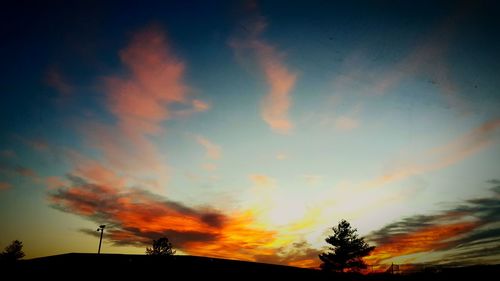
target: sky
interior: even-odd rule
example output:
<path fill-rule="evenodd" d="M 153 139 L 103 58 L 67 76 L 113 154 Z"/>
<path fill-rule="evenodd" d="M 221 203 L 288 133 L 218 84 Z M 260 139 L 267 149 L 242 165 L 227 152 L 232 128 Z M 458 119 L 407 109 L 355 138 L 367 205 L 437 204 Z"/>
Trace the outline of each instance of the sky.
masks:
<path fill-rule="evenodd" d="M 8 1 L 0 12 L 1 24 L 0 67 L 0 248 L 17 239 L 22 241 L 27 258 L 74 252 L 97 252 L 99 225 L 105 224 L 102 253 L 142 254 L 153 239 L 167 236 L 178 253 L 318 268 L 318 254 L 327 249 L 325 239 L 341 219 L 347 219 L 375 250 L 364 261 L 378 269 L 391 264 L 491 264 L 500 262 L 500 51 L 498 4 L 492 1 L 394 1 Z"/>

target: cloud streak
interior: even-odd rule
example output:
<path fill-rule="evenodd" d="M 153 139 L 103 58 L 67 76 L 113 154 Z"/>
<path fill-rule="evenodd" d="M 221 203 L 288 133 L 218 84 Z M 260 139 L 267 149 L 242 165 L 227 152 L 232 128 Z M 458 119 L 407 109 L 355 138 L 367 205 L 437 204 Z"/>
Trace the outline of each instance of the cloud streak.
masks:
<path fill-rule="evenodd" d="M 275 180 L 265 175 L 259 174 L 253 174 L 249 176 L 251 180 L 256 186 L 261 187 L 271 187 L 275 185 Z"/>
<path fill-rule="evenodd" d="M 495 134 L 500 127 L 500 119 L 494 119 L 484 123 L 477 127 L 471 130 L 465 134 L 450 142 L 423 152 L 419 154 L 421 158 L 421 162 L 410 162 L 397 169 L 390 171 L 379 177 L 364 184 L 365 187 L 378 187 L 393 182 L 403 180 L 411 176 L 441 169 L 450 166 L 463 160 L 475 154 L 493 144 Z"/>
<path fill-rule="evenodd" d="M 266 24 L 262 18 L 259 17 L 252 21 L 244 28 L 248 33 L 246 38 L 242 40 L 231 40 L 230 45 L 240 57 L 243 51 L 251 51 L 256 59 L 260 70 L 261 70 L 269 88 L 266 94 L 261 101 L 261 117 L 274 132 L 285 134 L 291 132 L 294 126 L 289 117 L 289 110 L 292 105 L 292 99 L 291 95 L 297 79 L 297 73 L 289 69 L 284 62 L 285 55 L 276 50 L 276 48 L 261 38 L 260 34 L 265 30 Z"/>
<path fill-rule="evenodd" d="M 416 47 L 400 58 L 388 69 L 382 69 L 371 63 L 378 57 L 364 57 L 364 53 L 370 54 L 371 50 L 356 50 L 344 60 L 343 70 L 334 79 L 335 91 L 341 93 L 362 93 L 368 96 L 381 96 L 389 94 L 400 86 L 407 79 L 411 79 L 415 77 L 425 77 L 425 80 L 435 86 L 438 94 L 440 94 L 449 107 L 456 109 L 461 113 L 467 113 L 471 110 L 460 94 L 460 88 L 451 75 L 451 67 L 446 60 L 447 54 L 459 29 L 459 25 L 475 7 L 469 3 L 462 3 L 432 31 L 415 43 Z"/>
<path fill-rule="evenodd" d="M 433 215 L 415 215 L 390 224 L 377 231 L 371 233 L 367 238 L 377 244 L 377 248 L 368 259 L 371 264 L 387 263 L 392 259 L 418 253 L 426 254 L 432 252 L 438 256 L 432 263 L 450 263 L 473 264 L 480 261 L 485 262 L 489 257 L 500 254 L 497 248 L 500 240 L 500 229 L 497 223 L 500 218 L 500 181 L 494 180 L 490 181 L 495 186 L 491 189 L 493 197 L 470 199 L 452 208 Z M 485 254 L 484 249 L 491 249 L 491 254 Z"/>
<path fill-rule="evenodd" d="M 292 103 L 291 94 L 297 78 L 297 74 L 292 72 L 284 65 L 282 56 L 278 55 L 275 49 L 271 46 L 261 41 L 254 42 L 254 47 L 257 52 L 260 64 L 263 69 L 267 82 L 270 88 L 266 95 L 261 102 L 261 115 L 264 121 L 275 131 L 281 133 L 289 133 L 293 127 L 292 123 L 289 119 L 288 112 Z"/>
<path fill-rule="evenodd" d="M 6 182 L 0 182 L 0 190 L 6 190 L 11 188 L 13 186 L 10 183 Z"/>
<path fill-rule="evenodd" d="M 61 95 L 66 97 L 72 94 L 74 90 L 73 88 L 67 81 L 58 69 L 54 68 L 51 68 L 47 71 L 46 75 L 45 80 L 47 84 L 53 88 Z"/>
<path fill-rule="evenodd" d="M 198 135 L 196 138 L 197 143 L 198 143 L 206 150 L 206 154 L 208 158 L 216 160 L 221 158 L 222 150 L 220 147 L 209 140 L 203 137 Z"/>

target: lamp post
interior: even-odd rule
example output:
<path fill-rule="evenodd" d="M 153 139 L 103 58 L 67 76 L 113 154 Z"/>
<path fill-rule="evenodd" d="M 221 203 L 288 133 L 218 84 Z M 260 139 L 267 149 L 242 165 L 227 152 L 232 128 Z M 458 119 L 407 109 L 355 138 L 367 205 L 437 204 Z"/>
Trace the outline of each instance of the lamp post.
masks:
<path fill-rule="evenodd" d="M 98 252 L 99 255 L 100 253 L 102 240 L 104 228 L 105 228 L 105 225 L 100 225 L 98 229 L 96 230 L 101 232 L 100 237 Z"/>

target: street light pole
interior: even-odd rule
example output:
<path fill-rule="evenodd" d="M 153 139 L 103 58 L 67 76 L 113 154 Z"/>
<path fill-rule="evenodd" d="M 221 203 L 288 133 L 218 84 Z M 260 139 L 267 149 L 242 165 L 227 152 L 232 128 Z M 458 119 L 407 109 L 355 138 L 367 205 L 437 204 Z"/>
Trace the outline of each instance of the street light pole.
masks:
<path fill-rule="evenodd" d="M 105 228 L 105 225 L 100 225 L 98 229 L 96 230 L 101 232 L 100 237 L 98 252 L 99 255 L 100 253 L 102 240 L 104 228 Z"/>

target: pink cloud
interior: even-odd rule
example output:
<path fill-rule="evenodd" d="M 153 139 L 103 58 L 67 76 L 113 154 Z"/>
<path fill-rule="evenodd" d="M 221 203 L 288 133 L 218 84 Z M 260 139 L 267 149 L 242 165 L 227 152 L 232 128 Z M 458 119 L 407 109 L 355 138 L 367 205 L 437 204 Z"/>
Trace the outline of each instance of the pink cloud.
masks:
<path fill-rule="evenodd" d="M 63 178 L 56 176 L 51 176 L 46 178 L 45 177 L 45 181 L 47 188 L 52 190 L 66 186 L 68 184 Z"/>
<path fill-rule="evenodd" d="M 215 160 L 220 158 L 221 156 L 222 151 L 220 147 L 209 140 L 203 137 L 198 135 L 197 137 L 196 135 L 196 140 L 206 151 L 206 155 L 210 158 Z"/>
<path fill-rule="evenodd" d="M 268 92 L 262 101 L 261 108 L 262 119 L 275 131 L 281 133 L 288 133 L 293 127 L 293 125 L 289 119 L 288 115 L 288 111 L 292 103 L 290 94 L 295 84 L 297 77 L 297 75 L 286 68 L 281 58 L 276 52 L 274 48 L 263 42 L 256 42 L 255 47 L 268 84 L 270 88 Z"/>
<path fill-rule="evenodd" d="M 85 178 L 95 182 L 107 184 L 111 176 L 115 184 L 119 183 L 119 179 L 152 185 L 156 188 L 164 185 L 168 179 L 169 168 L 163 155 L 159 150 L 154 139 L 164 132 L 164 122 L 174 117 L 191 115 L 191 113 L 205 111 L 211 108 L 209 104 L 199 99 L 195 99 L 190 96 L 190 87 L 185 84 L 183 80 L 186 64 L 174 55 L 167 39 L 163 32 L 157 27 L 151 27 L 136 33 L 126 47 L 119 52 L 120 59 L 126 69 L 125 74 L 108 76 L 104 78 L 105 86 L 105 103 L 106 107 L 116 119 L 116 124 L 106 124 L 102 122 L 84 120 L 81 126 L 89 145 L 99 151 L 102 157 L 90 165 L 76 165 L 77 172 L 84 174 Z M 184 112 L 190 114 L 180 114 L 173 109 L 173 105 L 184 107 Z"/>
<path fill-rule="evenodd" d="M 195 99 L 193 99 L 191 103 L 192 103 L 192 106 L 195 112 L 201 112 L 206 111 L 210 109 L 210 104 L 207 103 L 201 100 Z"/>
<path fill-rule="evenodd" d="M 280 53 L 272 46 L 265 41 L 259 38 L 259 34 L 264 30 L 266 25 L 263 20 L 259 19 L 251 23 L 246 30 L 250 32 L 250 38 L 245 40 L 239 41 L 238 40 L 232 41 L 230 45 L 237 51 L 246 50 L 250 50 L 254 52 L 259 66 L 262 71 L 268 85 L 269 89 L 261 102 L 261 118 L 270 126 L 273 131 L 280 133 L 289 133 L 293 127 L 293 123 L 289 120 L 289 110 L 292 104 L 291 93 L 295 85 L 297 78 L 297 74 L 288 69 L 284 62 L 284 55 Z"/>
<path fill-rule="evenodd" d="M 131 134 L 143 135 L 148 134 L 157 134 L 160 130 L 160 122 L 170 117 L 168 105 L 172 103 L 182 103 L 186 102 L 188 88 L 182 81 L 185 68 L 184 63 L 172 55 L 165 37 L 158 29 L 149 29 L 135 34 L 130 44 L 124 49 L 120 51 L 120 58 L 122 62 L 130 71 L 131 75 L 125 79 L 115 76 L 106 78 L 107 86 L 108 108 L 119 119 L 122 129 Z"/>
<path fill-rule="evenodd" d="M 211 108 L 211 107 L 210 103 L 205 102 L 201 100 L 195 99 L 193 99 L 190 103 L 189 108 L 185 109 L 176 110 L 172 112 L 173 117 L 188 117 L 196 113 L 207 111 Z"/>

